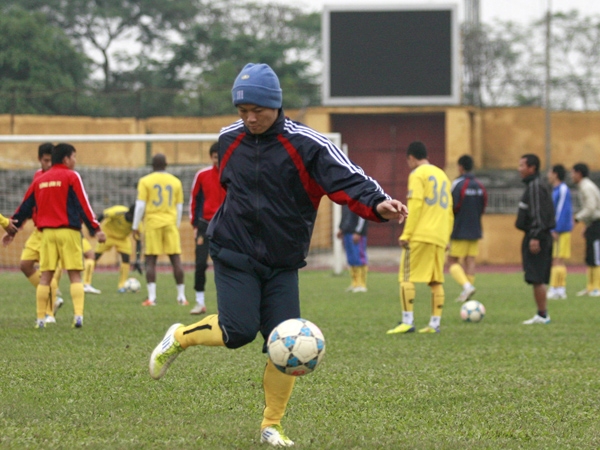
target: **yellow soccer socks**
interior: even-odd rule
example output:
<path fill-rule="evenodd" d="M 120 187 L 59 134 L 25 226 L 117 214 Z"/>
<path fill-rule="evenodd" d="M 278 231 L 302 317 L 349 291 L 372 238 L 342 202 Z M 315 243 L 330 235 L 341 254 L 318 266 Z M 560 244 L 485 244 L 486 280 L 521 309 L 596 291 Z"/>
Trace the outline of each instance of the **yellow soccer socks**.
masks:
<path fill-rule="evenodd" d="M 464 271 L 463 267 L 458 263 L 454 263 L 449 267 L 449 271 L 454 280 L 463 288 L 466 284 L 471 284 L 467 276 Z"/>
<path fill-rule="evenodd" d="M 128 263 L 123 263 L 123 261 L 120 265 L 119 270 L 119 278 L 118 287 L 119 289 L 123 287 L 125 283 L 129 276 L 130 268 L 130 264 Z"/>
<path fill-rule="evenodd" d="M 224 346 L 223 334 L 218 322 L 218 315 L 214 314 L 206 317 L 202 320 L 191 325 L 178 328 L 174 334 L 175 339 L 177 340 L 183 349 L 185 349 L 191 346 L 201 345 L 208 346 Z"/>
<path fill-rule="evenodd" d="M 84 271 L 83 284 L 86 285 L 90 285 L 92 284 L 92 280 L 93 272 L 95 268 L 95 261 L 92 259 L 85 259 L 84 262 Z"/>
<path fill-rule="evenodd" d="M 80 281 L 79 283 L 70 283 L 70 292 L 73 304 L 74 314 L 76 316 L 83 316 L 84 310 L 84 289 L 83 285 Z"/>
<path fill-rule="evenodd" d="M 261 429 L 266 427 L 280 424 L 283 417 L 289 400 L 291 396 L 296 377 L 285 374 L 279 371 L 270 360 L 268 360 L 263 377 L 263 384 L 265 396 L 265 407 L 263 413 L 263 419 L 261 425 Z"/>

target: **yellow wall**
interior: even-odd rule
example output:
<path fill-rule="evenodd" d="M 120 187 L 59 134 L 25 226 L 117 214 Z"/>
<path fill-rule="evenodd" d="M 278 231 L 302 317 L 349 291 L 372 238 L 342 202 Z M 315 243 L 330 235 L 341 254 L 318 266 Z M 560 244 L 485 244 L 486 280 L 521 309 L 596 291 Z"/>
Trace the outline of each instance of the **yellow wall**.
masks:
<path fill-rule="evenodd" d="M 521 244 L 523 236 L 523 232 L 515 228 L 516 215 L 487 214 L 482 217 L 482 225 L 484 234 L 479 246 L 479 255 L 477 259 L 480 264 L 521 264 Z M 569 264 L 583 264 L 585 253 L 585 242 L 582 235 L 583 231 L 583 225 L 577 224 L 572 233 L 572 251 L 571 258 L 566 262 Z"/>
<path fill-rule="evenodd" d="M 545 114 L 542 108 L 501 108 L 477 109 L 469 107 L 317 107 L 286 111 L 287 115 L 321 132 L 330 132 L 330 114 L 446 113 L 446 170 L 451 178 L 457 175 L 456 160 L 463 154 L 472 154 L 477 167 L 488 169 L 516 169 L 519 158 L 523 153 L 537 153 L 545 166 Z M 238 119 L 236 115 L 213 117 L 157 117 L 141 120 L 130 118 L 112 118 L 25 116 L 0 115 L 0 135 L 45 134 L 103 134 L 218 133 L 221 128 Z M 166 154 L 169 164 L 209 164 L 208 149 L 211 143 L 152 143 L 149 147 L 144 143 L 112 143 L 74 143 L 78 151 L 78 164 L 87 166 L 138 167 L 146 165 L 147 156 L 159 152 Z M 592 170 L 600 170 L 600 112 L 553 112 L 552 117 L 552 163 L 562 163 L 569 167 L 580 161 L 586 162 Z M 514 217 L 509 215 L 484 216 L 485 236 L 481 244 L 480 262 L 502 264 L 520 262 L 519 249 L 521 235 L 514 227 Z M 0 144 L 0 168 L 25 167 L 37 167 L 37 143 L 15 144 Z M 312 247 L 331 247 L 331 202 L 324 198 L 319 210 Z M 573 262 L 581 262 L 583 257 L 583 245 L 580 231 L 573 234 Z M 193 239 L 191 229 L 185 222 L 182 226 L 182 240 Z M 184 249 L 183 261 L 194 262 L 193 247 Z M 116 261 L 116 255 L 104 255 L 102 263 Z M 6 252 L 0 252 L 0 265 L 6 257 Z"/>

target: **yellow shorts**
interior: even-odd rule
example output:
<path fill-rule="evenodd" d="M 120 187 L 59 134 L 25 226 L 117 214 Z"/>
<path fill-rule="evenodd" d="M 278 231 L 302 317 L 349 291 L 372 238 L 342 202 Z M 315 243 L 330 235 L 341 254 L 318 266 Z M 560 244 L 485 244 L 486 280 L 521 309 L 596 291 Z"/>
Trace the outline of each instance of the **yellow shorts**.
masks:
<path fill-rule="evenodd" d="M 435 282 L 444 283 L 444 276 L 445 248 L 434 244 L 419 242 L 411 242 L 408 248 L 401 248 L 399 276 L 398 278 L 399 282 L 417 282 L 426 283 Z"/>
<path fill-rule="evenodd" d="M 558 240 L 553 240 L 553 258 L 569 259 L 571 256 L 571 232 L 564 232 L 558 234 Z"/>
<path fill-rule="evenodd" d="M 449 256 L 459 258 L 469 256 L 478 256 L 478 240 L 467 240 L 461 239 L 459 240 L 451 240 L 449 254 Z"/>
<path fill-rule="evenodd" d="M 115 247 L 120 254 L 131 255 L 132 251 L 132 245 L 129 237 L 122 238 L 118 238 L 107 236 L 105 243 L 99 243 L 95 249 L 95 253 L 102 254 L 107 251 L 114 247 Z"/>
<path fill-rule="evenodd" d="M 42 239 L 42 232 L 35 228 L 34 230 L 27 240 L 26 240 L 24 248 L 21 255 L 21 261 L 40 261 L 40 251 Z"/>
<path fill-rule="evenodd" d="M 181 244 L 179 230 L 174 224 L 156 229 L 146 229 L 145 235 L 145 255 L 172 255 L 181 254 Z"/>
<path fill-rule="evenodd" d="M 80 231 L 66 228 L 59 228 L 55 229 L 47 228 L 42 231 L 42 238 L 40 252 L 40 269 L 42 272 L 47 271 L 53 271 L 57 268 L 60 260 L 62 268 L 68 270 L 83 270 L 84 266 L 83 261 L 82 236 Z"/>

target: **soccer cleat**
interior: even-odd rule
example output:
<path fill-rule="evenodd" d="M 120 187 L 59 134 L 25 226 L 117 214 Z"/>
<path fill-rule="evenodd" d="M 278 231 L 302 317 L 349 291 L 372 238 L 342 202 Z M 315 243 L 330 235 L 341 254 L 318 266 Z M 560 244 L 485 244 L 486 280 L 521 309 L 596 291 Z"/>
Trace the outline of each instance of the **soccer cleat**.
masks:
<path fill-rule="evenodd" d="M 354 288 L 353 288 L 352 292 L 355 293 L 367 292 L 367 288 L 363 286 L 359 286 Z"/>
<path fill-rule="evenodd" d="M 587 294 L 591 297 L 600 297 L 600 289 L 595 289 L 591 291 Z"/>
<path fill-rule="evenodd" d="M 82 328 L 83 324 L 83 316 L 76 315 L 74 318 L 72 325 L 72 328 Z"/>
<path fill-rule="evenodd" d="M 393 334 L 408 333 L 416 331 L 414 325 L 410 325 L 405 323 L 399 323 L 396 327 L 387 331 L 386 334 Z"/>
<path fill-rule="evenodd" d="M 589 291 L 586 289 L 585 289 L 578 291 L 576 294 L 576 296 L 580 297 L 581 296 L 585 296 L 589 294 Z"/>
<path fill-rule="evenodd" d="M 188 306 L 189 304 L 189 302 L 185 299 L 178 299 L 177 301 L 180 306 Z"/>
<path fill-rule="evenodd" d="M 142 306 L 156 306 L 156 302 L 148 299 L 142 303 Z"/>
<path fill-rule="evenodd" d="M 124 287 L 120 287 L 122 288 L 119 288 L 117 292 L 120 293 L 126 293 L 127 291 L 128 290 Z"/>
<path fill-rule="evenodd" d="M 267 443 L 275 447 L 290 447 L 294 445 L 294 442 L 286 436 L 281 426 L 282 425 L 272 425 L 266 427 L 261 430 L 261 443 Z"/>
<path fill-rule="evenodd" d="M 150 358 L 149 369 L 151 377 L 158 380 L 163 376 L 170 365 L 180 353 L 184 351 L 184 350 L 174 336 L 175 331 L 184 325 L 180 323 L 175 323 L 167 331 L 163 339 L 153 351 Z"/>
<path fill-rule="evenodd" d="M 464 303 L 470 299 L 476 291 L 475 287 L 471 285 L 470 287 L 464 288 L 460 295 L 456 298 L 456 302 Z"/>
<path fill-rule="evenodd" d="M 560 298 L 559 292 L 553 289 L 549 289 L 546 296 L 547 300 L 559 300 Z"/>
<path fill-rule="evenodd" d="M 424 334 L 439 333 L 440 333 L 440 328 L 438 327 L 436 328 L 429 326 L 426 327 L 418 330 L 418 333 Z"/>
<path fill-rule="evenodd" d="M 540 316 L 537 314 L 531 319 L 527 320 L 522 323 L 526 325 L 535 324 L 546 324 L 550 323 L 550 318 L 549 316 L 545 318 Z"/>
<path fill-rule="evenodd" d="M 206 310 L 206 306 L 197 304 L 190 312 L 191 315 L 200 315 L 206 313 L 207 309 Z"/>
<path fill-rule="evenodd" d="M 36 321 L 35 328 L 38 329 L 43 329 L 45 326 L 45 320 L 43 319 L 37 319 Z"/>
<path fill-rule="evenodd" d="M 349 286 L 345 289 L 345 292 L 352 292 L 355 288 L 355 286 L 351 286 L 353 285 Z"/>
<path fill-rule="evenodd" d="M 55 324 L 56 322 L 56 321 L 55 317 L 52 316 L 47 314 L 44 320 L 45 324 L 49 324 L 51 323 Z"/>
<path fill-rule="evenodd" d="M 101 292 L 100 290 L 95 288 L 89 284 L 84 284 L 84 292 L 86 293 L 97 294 L 101 294 Z"/>
<path fill-rule="evenodd" d="M 63 298 L 58 296 L 57 296 L 56 300 L 53 306 L 53 313 L 55 317 L 58 311 L 62 306 L 64 302 Z"/>

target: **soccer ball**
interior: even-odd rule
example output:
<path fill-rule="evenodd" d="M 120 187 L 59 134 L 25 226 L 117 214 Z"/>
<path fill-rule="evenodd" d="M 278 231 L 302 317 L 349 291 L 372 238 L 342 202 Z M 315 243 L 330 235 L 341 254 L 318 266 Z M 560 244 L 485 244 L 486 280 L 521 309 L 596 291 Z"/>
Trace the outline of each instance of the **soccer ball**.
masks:
<path fill-rule="evenodd" d="M 288 375 L 299 376 L 313 372 L 322 359 L 325 352 L 325 340 L 322 332 L 316 325 L 306 319 L 298 318 L 294 318 L 283 322 L 273 329 L 268 338 L 267 343 L 267 352 L 270 359 L 278 370 Z"/>
<path fill-rule="evenodd" d="M 139 280 L 135 278 L 131 278 L 127 279 L 124 285 L 124 288 L 129 292 L 135 293 L 139 292 L 141 288 L 141 284 Z"/>
<path fill-rule="evenodd" d="M 461 317 L 463 321 L 470 322 L 479 322 L 484 318 L 485 314 L 485 308 L 483 304 L 476 300 L 469 300 L 462 305 L 460 312 Z"/>

